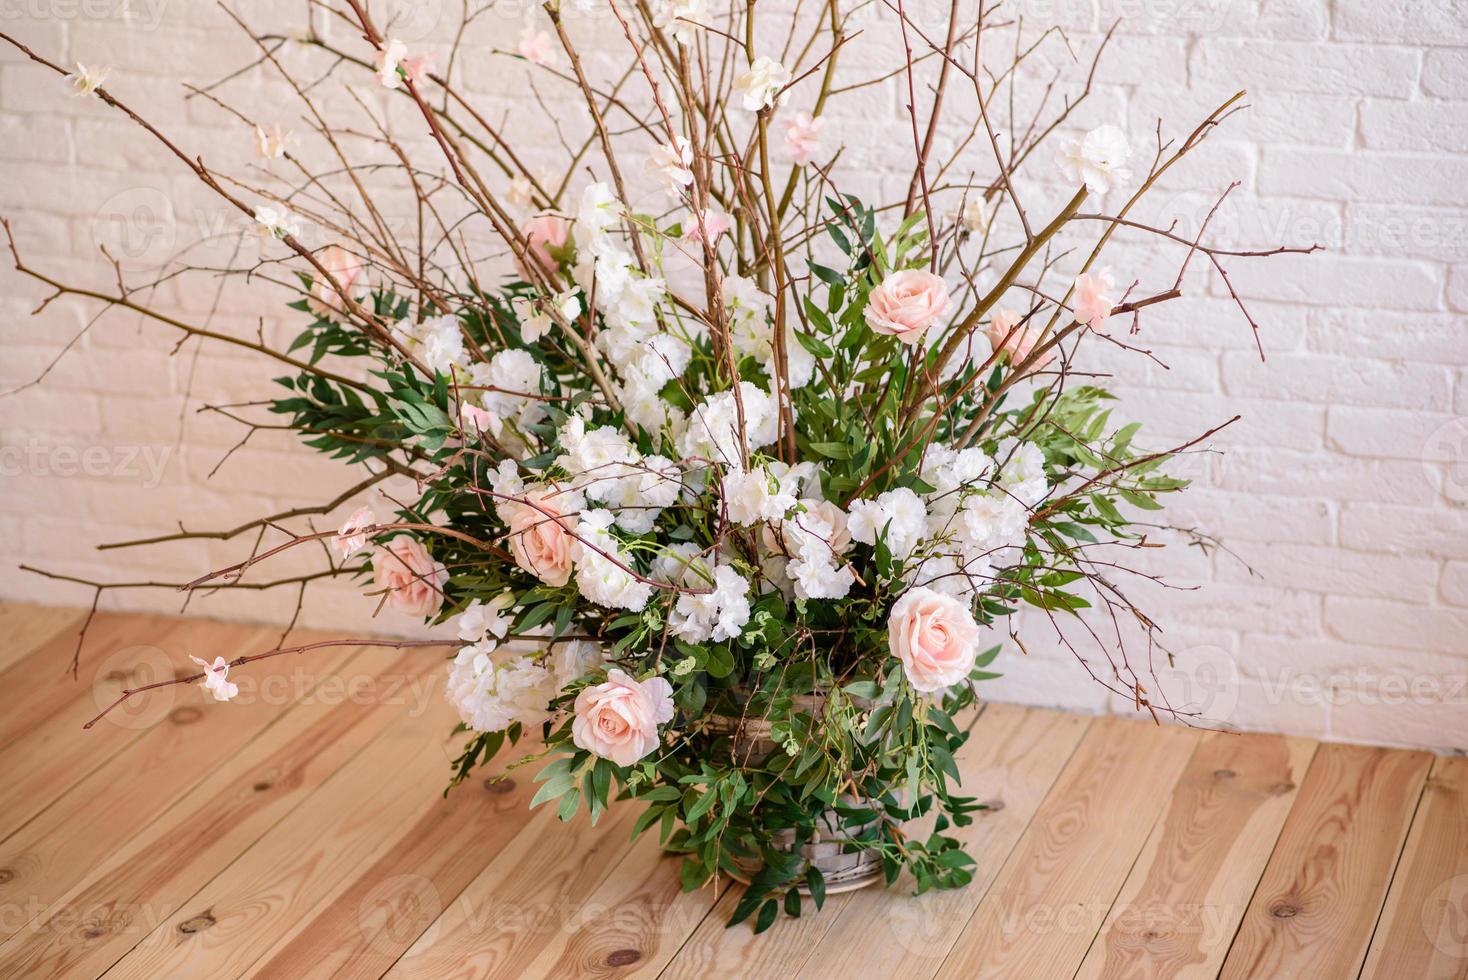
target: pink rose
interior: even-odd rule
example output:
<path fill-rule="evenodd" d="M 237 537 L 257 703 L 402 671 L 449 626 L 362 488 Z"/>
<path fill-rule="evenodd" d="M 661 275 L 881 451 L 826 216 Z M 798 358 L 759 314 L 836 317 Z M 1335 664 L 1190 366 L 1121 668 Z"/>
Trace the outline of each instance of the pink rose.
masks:
<path fill-rule="evenodd" d="M 907 679 L 917 691 L 931 693 L 963 681 L 972 669 L 978 652 L 979 627 L 966 604 L 951 596 L 923 587 L 914 587 L 905 592 L 893 606 L 889 619 L 889 644 L 891 652 L 901 660 Z"/>
<path fill-rule="evenodd" d="M 575 700 L 572 732 L 575 745 L 620 766 L 629 766 L 655 750 L 659 743 L 657 725 L 670 721 L 674 714 L 671 685 L 662 677 L 653 677 L 641 682 L 636 681 L 619 669 L 612 668 L 605 683 L 583 689 Z"/>
<path fill-rule="evenodd" d="M 571 577 L 575 539 L 572 533 L 578 524 L 575 512 L 580 506 L 565 506 L 572 501 L 550 487 L 528 488 L 521 496 L 528 503 L 517 501 L 501 501 L 496 508 L 509 527 L 511 551 L 518 566 L 553 586 L 564 586 Z"/>
<path fill-rule="evenodd" d="M 340 292 L 324 278 L 319 278 L 314 281 L 306 301 L 309 310 L 322 319 L 333 320 L 339 319 L 347 304 L 343 303 L 342 292 L 352 298 L 352 302 L 356 304 L 356 295 L 352 288 L 365 271 L 361 260 L 355 255 L 336 245 L 331 245 L 322 251 L 318 260 L 333 281 L 341 287 Z"/>
<path fill-rule="evenodd" d="M 564 249 L 569 241 L 570 223 L 564 216 L 548 212 L 529 218 L 519 230 L 528 242 L 528 255 L 547 276 L 555 277 L 560 264 L 552 252 Z M 522 277 L 528 281 L 530 277 L 529 271 L 522 260 L 517 255 L 516 264 Z"/>
<path fill-rule="evenodd" d="M 448 579 L 448 573 L 441 564 L 434 562 L 422 544 L 416 539 L 409 536 L 400 536 L 392 539 L 373 555 L 374 586 L 379 590 L 386 591 L 389 604 L 408 614 L 427 617 L 438 611 L 444 601 L 443 588 Z"/>
<path fill-rule="evenodd" d="M 1099 333 L 1105 333 L 1105 324 L 1115 304 L 1112 294 L 1115 290 L 1114 278 L 1108 269 L 1102 269 L 1093 275 L 1084 273 L 1076 277 L 1074 284 L 1074 311 L 1077 322 L 1086 324 L 1090 329 Z"/>
<path fill-rule="evenodd" d="M 1008 353 L 1011 364 L 1020 362 L 1029 357 L 1039 339 L 1041 331 L 1031 326 L 1020 326 L 1020 316 L 1012 311 L 1000 309 L 994 312 L 986 332 L 992 349 Z M 1054 355 L 1052 351 L 1042 356 L 1034 366 L 1035 371 L 1042 368 L 1052 360 Z"/>
<path fill-rule="evenodd" d="M 894 336 L 905 344 L 916 344 L 931 325 L 946 312 L 949 305 L 949 296 L 942 278 L 928 271 L 912 269 L 891 273 L 871 292 L 865 314 L 866 323 L 877 333 Z"/>

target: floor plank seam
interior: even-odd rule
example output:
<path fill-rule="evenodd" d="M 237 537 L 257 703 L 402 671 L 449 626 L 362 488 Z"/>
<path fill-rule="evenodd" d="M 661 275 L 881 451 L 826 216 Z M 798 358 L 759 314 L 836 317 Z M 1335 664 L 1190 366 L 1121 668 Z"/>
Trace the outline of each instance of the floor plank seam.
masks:
<path fill-rule="evenodd" d="M 1393 887 L 1404 855 L 1423 802 L 1432 776 L 1433 766 L 1429 764 L 1419 789 L 1410 820 L 1404 833 L 1385 888 L 1382 895 L 1381 906 L 1378 910 L 1370 935 L 1367 940 L 1361 961 L 1356 972 L 1357 980 L 1361 978 L 1370 959 L 1370 953 Z"/>

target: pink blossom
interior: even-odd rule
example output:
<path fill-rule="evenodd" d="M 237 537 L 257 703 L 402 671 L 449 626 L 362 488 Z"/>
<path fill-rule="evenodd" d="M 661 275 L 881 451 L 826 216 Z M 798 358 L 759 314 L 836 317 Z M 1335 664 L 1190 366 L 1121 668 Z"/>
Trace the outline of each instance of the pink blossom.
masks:
<path fill-rule="evenodd" d="M 239 690 L 237 685 L 227 680 L 230 664 L 221 656 L 217 656 L 212 664 L 205 660 L 190 655 L 191 660 L 205 669 L 205 674 L 200 686 L 206 689 L 216 701 L 228 701 L 238 695 Z"/>
<path fill-rule="evenodd" d="M 373 526 L 376 521 L 375 516 L 370 507 L 364 506 L 353 512 L 339 529 L 337 536 L 332 541 L 344 560 L 367 546 L 367 536 L 365 529 Z"/>
<path fill-rule="evenodd" d="M 443 565 L 432 560 L 425 547 L 415 538 L 405 535 L 394 538 L 373 554 L 374 588 L 386 593 L 387 601 L 393 607 L 411 615 L 426 617 L 435 614 L 444 602 L 443 588 L 449 577 Z"/>
<path fill-rule="evenodd" d="M 696 215 L 690 214 L 685 235 L 687 240 L 697 243 L 704 242 L 706 231 L 709 241 L 715 241 L 722 235 L 729 231 L 733 223 L 732 216 L 711 206 L 702 212 L 702 228 Z"/>
<path fill-rule="evenodd" d="M 826 123 L 825 118 L 813 118 L 810 113 L 801 111 L 795 114 L 787 123 L 785 140 L 792 157 L 796 163 L 803 166 L 809 163 L 812 157 L 821 150 L 820 138 Z"/>
<path fill-rule="evenodd" d="M 554 277 L 560 265 L 554 253 L 563 250 L 568 243 L 570 234 L 570 222 L 563 216 L 547 211 L 528 219 L 520 229 L 527 241 L 529 256 L 544 274 Z M 517 255 L 516 264 L 522 277 L 528 282 L 531 278 L 530 271 Z"/>
<path fill-rule="evenodd" d="M 400 61 L 399 66 L 414 87 L 421 87 L 427 76 L 436 70 L 435 62 L 427 56 L 414 56 L 405 58 Z"/>
<path fill-rule="evenodd" d="M 1084 273 L 1076 277 L 1074 284 L 1074 313 L 1076 321 L 1085 324 L 1093 331 L 1104 333 L 1107 320 L 1115 303 L 1112 295 L 1115 291 L 1115 283 L 1109 269 L 1102 269 L 1093 275 Z"/>
<path fill-rule="evenodd" d="M 551 35 L 545 30 L 534 32 L 527 30 L 522 36 L 517 47 L 517 53 L 528 61 L 536 65 L 547 66 L 554 64 L 556 56 Z"/>
<path fill-rule="evenodd" d="M 1021 316 L 1007 308 L 994 311 L 986 333 L 993 349 L 1008 354 L 1011 364 L 1021 362 L 1028 358 L 1040 337 L 1040 330 L 1032 326 L 1020 326 Z M 1053 350 L 1042 356 L 1032 367 L 1037 370 L 1043 367 L 1053 359 Z"/>
<path fill-rule="evenodd" d="M 325 278 L 319 278 L 314 281 L 306 301 L 309 310 L 321 319 L 332 320 L 340 319 L 345 305 L 342 299 L 342 292 L 357 302 L 352 288 L 363 275 L 364 267 L 359 257 L 336 245 L 330 245 L 320 253 L 318 260 L 329 276 L 340 288 L 340 292 Z"/>

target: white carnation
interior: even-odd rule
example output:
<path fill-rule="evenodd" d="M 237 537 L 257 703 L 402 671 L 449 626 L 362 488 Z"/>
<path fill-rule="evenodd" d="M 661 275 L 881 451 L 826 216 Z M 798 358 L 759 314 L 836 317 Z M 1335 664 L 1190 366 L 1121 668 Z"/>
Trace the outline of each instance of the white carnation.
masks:
<path fill-rule="evenodd" d="M 517 722 L 527 726 L 541 723 L 550 715 L 549 705 L 558 690 L 551 672 L 527 656 L 520 656 L 499 664 L 491 655 L 494 646 L 492 641 L 463 647 L 450 665 L 446 697 L 457 710 L 462 721 L 471 729 L 482 732 L 500 731 Z"/>
<path fill-rule="evenodd" d="M 679 442 L 679 450 L 686 457 L 698 457 L 727 464 L 734 464 L 741 459 L 738 410 L 733 392 L 729 390 L 711 395 L 695 409 Z M 750 382 L 742 381 L 739 388 L 744 415 L 744 440 L 749 451 L 753 452 L 772 444 L 778 436 L 778 416 L 774 397 Z"/>
<path fill-rule="evenodd" d="M 889 551 L 895 558 L 904 559 L 911 553 L 923 536 L 927 522 L 927 511 L 921 499 L 910 488 L 897 488 L 881 494 L 876 500 L 855 500 L 849 505 L 848 528 L 853 540 L 874 546 L 879 537 L 883 538 Z"/>
<path fill-rule="evenodd" d="M 1044 471 L 1044 454 L 1034 443 L 1020 442 L 1012 438 L 1000 444 L 995 456 L 1001 467 L 999 485 L 1026 507 L 1033 506 L 1046 497 L 1050 489 Z"/>
<path fill-rule="evenodd" d="M 799 486 L 798 478 L 781 481 L 766 467 L 760 466 L 747 473 L 735 468 L 728 469 L 722 481 L 724 506 L 729 520 L 738 525 L 747 526 L 763 521 L 779 521 L 796 505 Z"/>
<path fill-rule="evenodd" d="M 675 634 L 691 642 L 723 641 L 737 637 L 750 618 L 749 583 L 730 566 L 722 565 L 714 569 L 710 582 L 695 576 L 688 576 L 690 587 L 713 588 L 709 593 L 681 593 L 669 620 L 669 625 Z"/>
<path fill-rule="evenodd" d="M 457 620 L 457 636 L 468 643 L 479 643 L 492 634 L 498 641 L 504 639 L 514 618 L 504 614 L 515 604 L 512 593 L 504 592 L 494 598 L 487 604 L 475 598 Z"/>
<path fill-rule="evenodd" d="M 581 539 L 574 544 L 572 557 L 576 568 L 575 578 L 579 591 L 585 598 L 602 606 L 640 611 L 651 597 L 652 586 L 631 573 L 632 561 L 609 530 L 613 522 L 613 515 L 603 508 L 583 512 L 577 530 Z"/>

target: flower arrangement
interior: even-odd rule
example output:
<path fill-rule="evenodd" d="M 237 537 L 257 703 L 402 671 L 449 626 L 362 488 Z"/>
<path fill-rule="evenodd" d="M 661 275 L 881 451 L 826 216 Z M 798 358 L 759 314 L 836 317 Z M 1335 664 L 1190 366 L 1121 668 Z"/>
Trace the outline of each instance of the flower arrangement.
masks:
<path fill-rule="evenodd" d="M 299 94 L 329 161 L 316 170 L 281 126 L 230 110 L 250 131 L 270 179 L 226 178 L 173 144 L 83 65 L 69 72 L 5 37 L 73 89 L 135 119 L 263 236 L 260 276 L 289 294 L 295 336 L 282 346 L 166 321 L 186 333 L 241 346 L 288 366 L 267 411 L 312 447 L 365 471 L 367 479 L 331 504 L 264 518 L 248 527 L 277 534 L 285 519 L 354 507 L 338 529 L 303 531 L 182 587 L 232 588 L 258 563 L 315 540 L 333 548 L 325 576 L 354 576 L 373 600 L 434 626 L 432 645 L 455 647 L 446 684 L 465 739 L 452 782 L 497 758 L 539 764 L 534 804 L 597 817 L 613 804 L 644 807 L 636 826 L 681 856 L 686 888 L 729 875 L 749 884 L 734 916 L 762 928 L 834 883 L 810 847 L 834 841 L 867 878 L 910 873 L 918 890 L 963 886 L 973 863 L 950 833 L 982 806 L 957 784 L 965 717 L 1025 606 L 1056 631 L 1091 608 L 1132 613 L 1152 639 L 1152 621 L 1127 601 L 1113 553 L 1155 544 L 1160 499 L 1187 486 L 1165 466 L 1212 434 L 1180 446 L 1143 449 L 1106 391 L 1074 366 L 1090 344 L 1129 350 L 1143 313 L 1180 295 L 1189 265 L 1254 254 L 1204 240 L 1217 203 L 1191 235 L 1134 217 L 1136 204 L 1240 105 L 1235 95 L 1177 142 L 1162 139 L 1136 178 L 1130 139 L 1104 124 L 1045 154 L 1047 136 L 1066 133 L 1092 85 L 1021 120 L 1012 106 L 1035 52 L 1067 41 L 956 2 L 936 31 L 893 4 L 820 3 L 791 15 L 693 0 L 549 2 L 533 12 L 509 58 L 580 99 L 586 119 L 560 178 L 537 169 L 455 82 L 456 44 L 442 72 L 348 0 L 292 44 L 352 77 L 375 137 L 329 118 L 275 53 L 285 39 L 252 31 L 261 59 Z M 894 78 L 904 95 L 912 143 L 892 153 L 912 176 L 895 200 L 870 201 L 847 188 L 837 100 Z M 1101 262 L 1118 231 L 1147 235 L 1179 250 L 1177 281 L 1155 292 Z M 347 134 L 382 150 L 410 190 L 418 236 L 404 242 L 382 218 L 372 191 L 383 164 L 354 164 Z M 839 82 L 859 14 L 906 51 L 894 69 Z M 439 164 L 417 161 L 368 108 L 367 97 L 397 100 L 426 131 Z M 1095 679 L 1146 711 L 1179 715 L 1122 652 Z M 574 39 L 585 19 L 623 44 L 625 72 L 594 78 Z M 218 701 L 233 697 L 232 667 L 304 649 L 282 645 L 264 654 L 208 664 L 195 676 Z M 72 288 L 28 266 L 11 240 L 16 268 L 54 287 L 158 317 L 125 286 L 117 296 Z M 478 254 L 459 229 L 471 223 L 499 244 L 499 255 Z M 987 62 L 992 36 L 1015 38 L 1007 64 Z M 957 139 L 939 125 L 967 93 Z M 374 495 L 388 480 L 412 492 Z"/>

